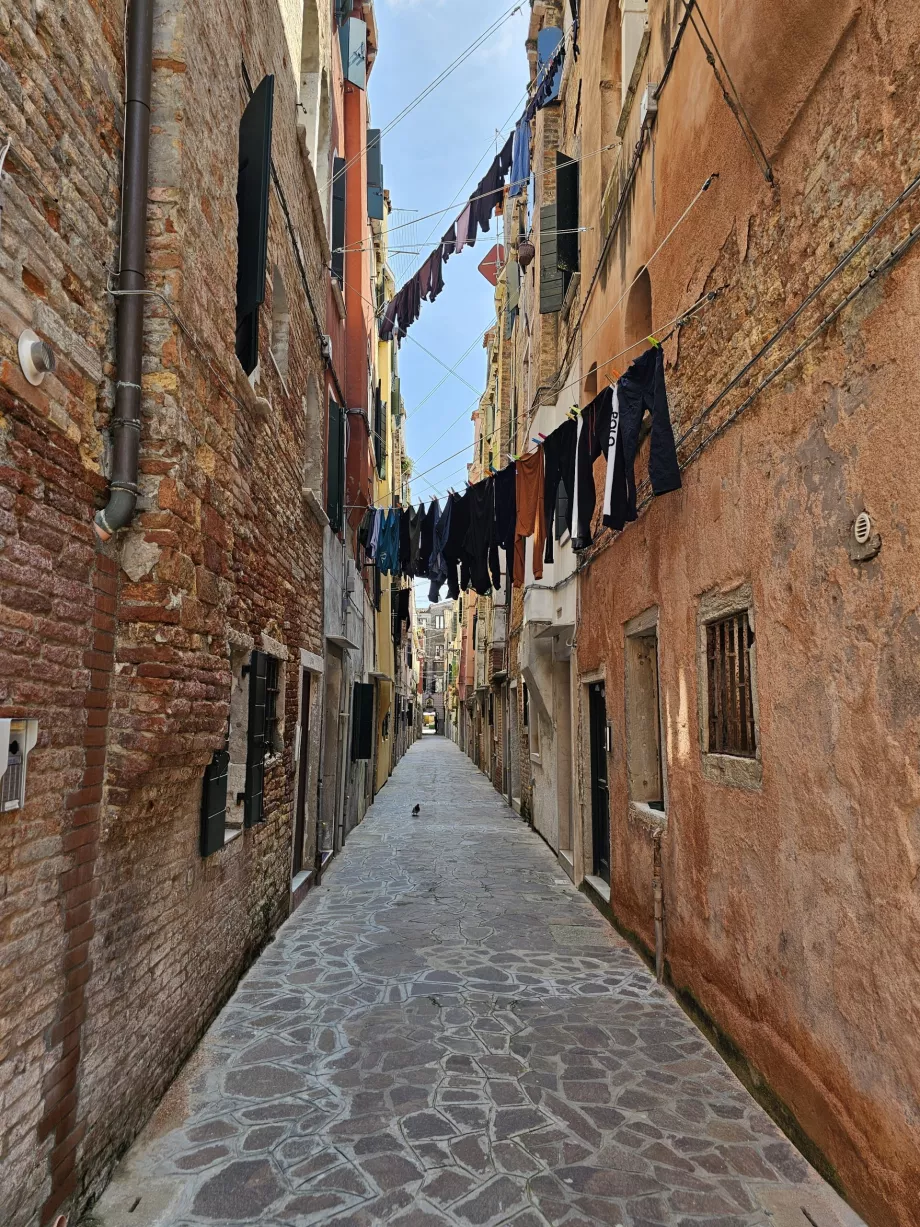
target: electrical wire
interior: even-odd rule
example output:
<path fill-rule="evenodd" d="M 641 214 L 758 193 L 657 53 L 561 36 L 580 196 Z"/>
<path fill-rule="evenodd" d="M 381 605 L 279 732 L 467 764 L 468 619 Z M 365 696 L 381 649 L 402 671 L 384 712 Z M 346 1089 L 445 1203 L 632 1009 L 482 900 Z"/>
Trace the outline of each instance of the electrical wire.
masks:
<path fill-rule="evenodd" d="M 384 127 L 380 131 L 379 141 L 415 109 L 441 84 L 458 68 L 508 20 L 521 9 L 523 0 L 515 0 L 514 4 L 502 14 L 458 56 Z M 347 171 L 349 167 L 365 155 L 363 150 L 351 157 L 331 178 L 332 183 Z"/>

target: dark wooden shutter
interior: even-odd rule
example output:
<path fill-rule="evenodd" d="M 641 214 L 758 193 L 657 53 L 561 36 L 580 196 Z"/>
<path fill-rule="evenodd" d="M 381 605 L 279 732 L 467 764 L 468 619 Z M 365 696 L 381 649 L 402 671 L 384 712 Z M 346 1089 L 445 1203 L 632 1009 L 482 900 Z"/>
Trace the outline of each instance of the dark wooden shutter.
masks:
<path fill-rule="evenodd" d="M 384 221 L 384 188 L 380 129 L 367 128 L 367 209 L 369 219 Z"/>
<path fill-rule="evenodd" d="M 579 162 L 558 151 L 556 155 L 557 167 L 556 183 L 557 187 L 557 265 L 559 269 L 572 273 L 579 270 L 579 235 L 577 231 L 579 224 Z"/>
<path fill-rule="evenodd" d="M 250 659 L 248 678 L 249 691 L 246 774 L 244 800 L 244 823 L 246 828 L 264 822 L 264 791 L 265 757 L 268 749 L 267 740 L 267 689 L 268 657 L 266 653 L 254 650 Z"/>
<path fill-rule="evenodd" d="M 376 463 L 378 474 L 381 478 L 385 477 L 387 452 L 386 446 L 387 438 L 386 402 L 382 400 L 381 386 L 378 384 L 375 391 L 374 408 L 374 446 Z"/>
<path fill-rule="evenodd" d="M 207 857 L 224 846 L 228 779 L 229 752 L 226 746 L 214 752 L 212 759 L 205 771 L 202 790 L 200 843 L 201 855 Z"/>
<path fill-rule="evenodd" d="M 344 411 L 331 396 L 329 402 L 329 418 L 327 464 L 327 499 L 326 510 L 333 531 L 337 532 L 342 528 L 345 474 L 345 450 Z"/>
<path fill-rule="evenodd" d="M 352 731 L 352 748 L 351 757 L 353 761 L 368 760 L 372 757 L 373 741 L 373 724 L 374 690 L 373 684 L 356 682 L 353 688 Z"/>
<path fill-rule="evenodd" d="M 247 374 L 254 370 L 258 360 L 258 311 L 265 298 L 265 274 L 267 258 L 269 198 L 274 77 L 270 75 L 264 78 L 253 94 L 240 121 L 237 197 L 238 215 L 238 248 L 236 302 L 236 354 Z"/>
<path fill-rule="evenodd" d="M 333 162 L 331 264 L 333 275 L 343 284 L 344 278 L 346 227 L 346 162 L 344 158 L 334 157 Z"/>
<path fill-rule="evenodd" d="M 563 273 L 558 266 L 557 227 L 557 208 L 555 202 L 540 208 L 540 313 L 544 314 L 558 312 L 561 308 L 564 295 Z"/>

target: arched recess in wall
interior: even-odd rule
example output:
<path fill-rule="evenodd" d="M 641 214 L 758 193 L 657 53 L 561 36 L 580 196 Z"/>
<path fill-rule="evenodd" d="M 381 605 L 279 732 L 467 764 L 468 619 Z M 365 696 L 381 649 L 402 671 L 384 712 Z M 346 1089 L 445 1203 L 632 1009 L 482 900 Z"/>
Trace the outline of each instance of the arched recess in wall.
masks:
<path fill-rule="evenodd" d="M 303 483 L 305 487 L 314 491 L 321 500 L 323 496 L 324 467 L 323 458 L 324 425 L 320 392 L 315 378 L 311 375 L 308 382 L 307 392 L 303 399 L 303 407 L 305 418 L 305 443 Z"/>
<path fill-rule="evenodd" d="M 299 97 L 298 102 L 298 125 L 304 129 L 307 150 L 318 179 L 319 175 L 317 157 L 319 142 L 320 96 L 321 80 L 319 18 L 316 0 L 304 0 L 303 15 Z"/>
<path fill-rule="evenodd" d="M 635 352 L 630 351 L 629 361 L 635 358 L 641 350 L 639 343 L 653 332 L 652 309 L 652 289 L 650 277 L 646 268 L 641 268 L 629 293 L 626 314 L 626 344 L 636 346 Z"/>
<path fill-rule="evenodd" d="M 597 394 L 598 382 L 597 367 L 597 363 L 593 362 L 585 378 L 584 385 L 586 399 L 586 403 L 590 403 Z"/>
<path fill-rule="evenodd" d="M 601 103 L 601 124 L 600 139 L 603 150 L 600 156 L 601 176 L 601 191 L 603 194 L 615 161 L 616 149 L 606 147 L 617 142 L 616 130 L 622 106 L 621 59 L 621 17 L 619 0 L 608 0 L 603 36 L 600 81 Z"/>

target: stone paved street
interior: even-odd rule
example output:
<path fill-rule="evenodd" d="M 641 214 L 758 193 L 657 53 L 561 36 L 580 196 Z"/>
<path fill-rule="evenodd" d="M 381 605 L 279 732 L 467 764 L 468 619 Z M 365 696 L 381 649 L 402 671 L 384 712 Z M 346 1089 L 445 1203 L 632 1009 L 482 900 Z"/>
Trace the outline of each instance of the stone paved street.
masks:
<path fill-rule="evenodd" d="M 860 1222 L 800 1157 L 636 956 L 562 874 L 543 842 L 510 812 L 488 782 L 450 742 L 430 736 L 412 748 L 329 873 L 247 975 L 96 1208 L 95 1219 L 106 1227 L 207 1224 L 475 1225 L 621 1224 L 625 1227 L 852 1227 Z"/>

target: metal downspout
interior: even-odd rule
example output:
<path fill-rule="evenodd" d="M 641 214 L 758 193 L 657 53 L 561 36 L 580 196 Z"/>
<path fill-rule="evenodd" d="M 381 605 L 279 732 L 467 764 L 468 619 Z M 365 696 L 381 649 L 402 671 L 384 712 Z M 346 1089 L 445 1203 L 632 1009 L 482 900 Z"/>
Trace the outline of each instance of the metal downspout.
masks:
<path fill-rule="evenodd" d="M 103 542 L 131 521 L 137 503 L 140 424 L 146 253 L 146 222 L 148 185 L 154 0 L 131 0 L 127 34 L 126 95 L 119 288 L 116 312 L 116 393 L 111 425 L 113 437 L 113 461 L 108 505 L 94 516 L 94 529 Z"/>

